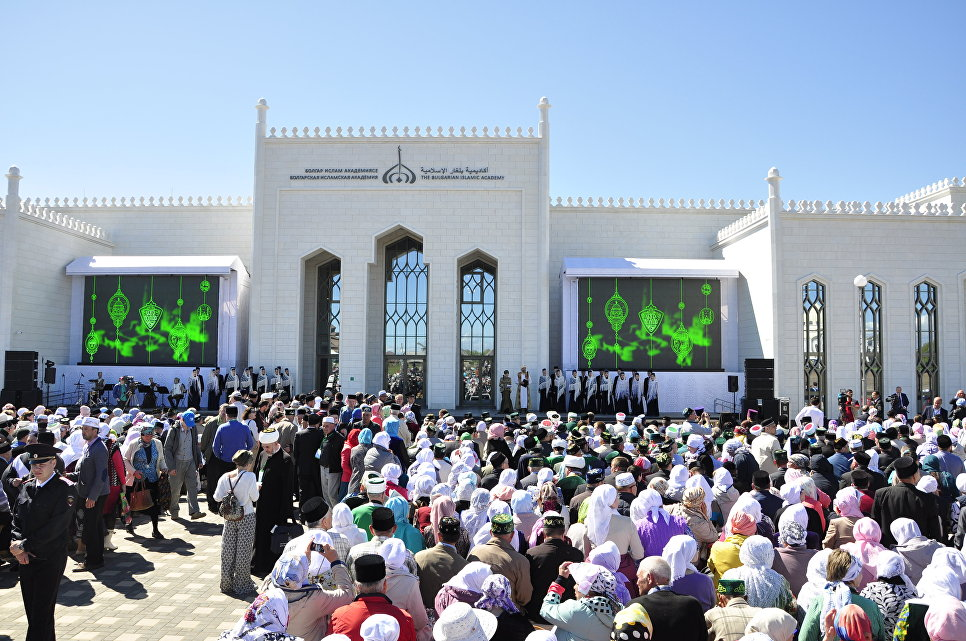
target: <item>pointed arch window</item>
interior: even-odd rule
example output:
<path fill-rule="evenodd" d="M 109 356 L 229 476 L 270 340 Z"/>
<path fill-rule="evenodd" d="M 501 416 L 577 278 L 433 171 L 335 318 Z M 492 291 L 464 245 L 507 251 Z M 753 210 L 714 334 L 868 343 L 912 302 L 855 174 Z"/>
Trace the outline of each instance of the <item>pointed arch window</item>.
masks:
<path fill-rule="evenodd" d="M 460 370 L 461 405 L 494 405 L 494 390 L 496 314 L 496 268 L 483 260 L 475 260 L 460 268 L 461 291 L 460 300 Z"/>
<path fill-rule="evenodd" d="M 340 314 L 341 304 L 341 262 L 337 258 L 318 266 L 318 310 L 316 344 L 317 361 L 319 365 L 317 370 L 318 374 L 317 389 L 328 389 L 337 390 L 339 383 L 339 352 L 341 328 Z"/>
<path fill-rule="evenodd" d="M 873 391 L 878 391 L 881 396 L 884 392 L 883 385 L 882 309 L 882 287 L 873 281 L 869 281 L 861 290 L 861 329 L 860 364 L 862 387 L 862 399 L 868 398 Z"/>
<path fill-rule="evenodd" d="M 803 285 L 802 294 L 803 318 L 804 391 L 803 402 L 807 404 L 812 396 L 817 396 L 821 399 L 823 406 L 827 406 L 827 393 L 826 324 L 826 285 L 816 280 L 811 280 Z"/>
<path fill-rule="evenodd" d="M 937 286 L 927 281 L 923 281 L 914 287 L 915 331 L 916 346 L 915 360 L 918 409 L 931 402 L 933 398 L 939 394 L 940 387 L 939 374 L 938 315 Z"/>
<path fill-rule="evenodd" d="M 424 262 L 423 243 L 409 236 L 387 245 L 385 259 L 386 270 L 385 283 L 385 368 L 386 390 L 393 394 L 413 395 L 419 403 L 425 403 L 424 393 L 427 349 L 428 297 L 428 284 L 429 266 Z"/>

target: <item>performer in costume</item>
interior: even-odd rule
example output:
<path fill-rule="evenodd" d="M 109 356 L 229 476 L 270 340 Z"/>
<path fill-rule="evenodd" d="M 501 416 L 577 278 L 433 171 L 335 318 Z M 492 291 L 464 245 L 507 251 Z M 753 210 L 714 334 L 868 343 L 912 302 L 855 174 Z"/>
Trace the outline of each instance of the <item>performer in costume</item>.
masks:
<path fill-rule="evenodd" d="M 654 372 L 648 369 L 648 376 L 644 383 L 644 393 L 646 404 L 646 412 L 647 416 L 659 416 L 658 381 Z"/>
<path fill-rule="evenodd" d="M 548 392 L 550 388 L 550 380 L 547 374 L 547 368 L 542 368 L 538 381 L 538 387 L 539 403 L 538 410 L 542 413 L 548 412 Z"/>
<path fill-rule="evenodd" d="M 508 414 L 513 411 L 511 401 L 510 392 L 511 394 L 512 380 L 509 374 L 509 370 L 504 370 L 503 376 L 501 377 L 499 382 L 501 397 L 500 413 L 504 414 Z"/>
<path fill-rule="evenodd" d="M 613 394 L 613 403 L 614 413 L 622 413 L 631 411 L 628 404 L 629 396 L 629 382 L 624 371 L 618 370 L 617 376 L 614 381 Z"/>
<path fill-rule="evenodd" d="M 641 380 L 639 372 L 634 372 L 633 376 L 630 382 L 630 414 L 637 416 L 643 413 L 643 381 Z"/>
<path fill-rule="evenodd" d="M 602 413 L 614 413 L 611 403 L 611 377 L 610 372 L 606 370 L 602 370 L 600 377 L 600 381 L 598 390 L 598 410 Z"/>
<path fill-rule="evenodd" d="M 256 380 L 255 388 L 258 393 L 261 394 L 268 392 L 268 386 L 269 382 L 266 370 L 264 366 L 261 366 Z"/>
<path fill-rule="evenodd" d="M 585 387 L 583 409 L 587 412 L 598 412 L 597 397 L 599 378 L 593 370 L 590 370 L 585 377 Z"/>
<path fill-rule="evenodd" d="M 240 381 L 235 367 L 231 367 L 225 381 L 225 386 L 226 394 L 230 397 L 232 393 L 239 390 Z"/>
<path fill-rule="evenodd" d="M 187 403 L 188 407 L 192 407 L 198 410 L 201 406 L 201 399 L 204 392 L 204 383 L 200 376 L 200 372 L 199 368 L 192 369 L 192 375 L 188 385 Z"/>
<path fill-rule="evenodd" d="M 97 403 L 102 403 L 101 398 L 106 387 L 106 383 L 103 377 L 103 372 L 98 372 L 95 380 L 94 387 L 95 394 L 94 401 Z"/>
<path fill-rule="evenodd" d="M 212 368 L 209 373 L 206 384 L 207 398 L 207 410 L 217 410 L 220 404 L 221 388 L 221 384 L 217 368 Z"/>
<path fill-rule="evenodd" d="M 282 389 L 287 401 L 293 399 L 292 390 L 292 378 L 290 373 L 289 368 L 284 368 L 282 379 Z"/>
<path fill-rule="evenodd" d="M 240 390 L 243 395 L 247 397 L 253 389 L 253 368 L 250 366 L 245 368 L 240 381 Z"/>
<path fill-rule="evenodd" d="M 281 392 L 281 367 L 277 365 L 274 369 L 273 374 L 270 381 L 270 390 L 278 394 L 282 393 Z"/>
<path fill-rule="evenodd" d="M 581 379 L 577 370 L 575 368 L 567 379 L 568 393 L 566 408 L 567 412 L 580 412 L 581 398 Z"/>
<path fill-rule="evenodd" d="M 520 370 L 517 374 L 516 409 L 520 410 L 530 408 L 529 372 L 527 370 L 526 366 L 521 366 Z"/>
<path fill-rule="evenodd" d="M 554 380 L 556 391 L 555 403 L 554 407 L 557 412 L 566 412 L 567 398 L 567 384 L 563 373 L 559 368 L 555 368 Z"/>

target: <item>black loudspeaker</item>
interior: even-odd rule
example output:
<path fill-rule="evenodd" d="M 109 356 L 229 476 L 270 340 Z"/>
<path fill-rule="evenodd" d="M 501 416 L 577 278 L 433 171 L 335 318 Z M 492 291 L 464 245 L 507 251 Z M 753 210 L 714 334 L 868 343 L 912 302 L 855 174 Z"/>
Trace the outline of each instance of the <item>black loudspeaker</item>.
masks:
<path fill-rule="evenodd" d="M 766 398 L 762 400 L 761 413 L 759 417 L 762 421 L 765 418 L 770 418 L 776 420 L 776 422 L 780 414 L 780 405 L 778 399 L 774 398 Z"/>
<path fill-rule="evenodd" d="M 728 375 L 728 392 L 733 393 L 737 393 L 739 390 L 739 377 L 736 375 Z"/>
<path fill-rule="evenodd" d="M 32 390 L 37 388 L 38 364 L 38 353 L 34 351 L 5 351 L 5 366 L 4 389 L 11 390 Z"/>
<path fill-rule="evenodd" d="M 4 388 L 0 393 L 0 405 L 11 403 L 18 407 L 25 407 L 32 408 L 41 404 L 42 398 L 42 393 L 40 389 L 26 390 L 11 390 Z"/>
<path fill-rule="evenodd" d="M 719 416 L 719 424 L 723 425 L 726 423 L 732 423 L 736 425 L 740 422 L 739 418 L 739 414 L 735 413 L 728 413 L 722 412 Z"/>
<path fill-rule="evenodd" d="M 52 366 L 46 366 L 44 372 L 44 384 L 56 384 L 56 367 Z"/>
<path fill-rule="evenodd" d="M 746 359 L 744 364 L 745 382 L 745 392 L 747 397 L 752 398 L 774 398 L 774 359 Z"/>

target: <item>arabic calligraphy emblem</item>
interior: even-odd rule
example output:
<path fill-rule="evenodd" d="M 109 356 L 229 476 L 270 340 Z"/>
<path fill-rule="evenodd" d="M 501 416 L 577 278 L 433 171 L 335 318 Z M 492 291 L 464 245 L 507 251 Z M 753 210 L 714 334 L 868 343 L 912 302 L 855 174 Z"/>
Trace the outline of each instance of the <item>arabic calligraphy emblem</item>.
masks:
<path fill-rule="evenodd" d="M 397 183 L 406 184 L 411 184 L 416 182 L 417 178 L 415 173 L 401 162 L 401 146 L 397 146 L 397 164 L 391 167 L 383 174 L 382 179 L 384 183 L 389 184 Z"/>

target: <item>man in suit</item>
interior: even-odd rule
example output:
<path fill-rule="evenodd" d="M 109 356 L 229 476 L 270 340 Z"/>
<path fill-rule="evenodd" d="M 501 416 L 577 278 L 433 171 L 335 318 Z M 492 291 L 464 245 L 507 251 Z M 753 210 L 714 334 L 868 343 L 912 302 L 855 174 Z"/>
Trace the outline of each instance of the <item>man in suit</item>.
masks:
<path fill-rule="evenodd" d="M 272 426 L 260 432 L 258 439 L 262 449 L 257 458 L 254 469 L 258 480 L 260 498 L 256 505 L 255 555 L 252 562 L 255 573 L 260 575 L 270 571 L 279 556 L 271 550 L 272 528 L 277 525 L 285 525 L 293 516 L 292 498 L 293 494 L 294 467 L 290 456 L 282 450 L 278 438 L 278 432 Z"/>
<path fill-rule="evenodd" d="M 898 414 L 908 415 L 909 397 L 903 392 L 901 387 L 896 387 L 895 393 L 891 398 L 890 396 L 891 409 Z"/>
<path fill-rule="evenodd" d="M 881 543 L 884 547 L 896 544 L 890 526 L 894 520 L 901 517 L 909 518 L 919 523 L 922 535 L 940 541 L 942 533 L 940 525 L 937 496 L 920 491 L 916 486 L 921 476 L 918 465 L 912 457 L 902 456 L 892 464 L 899 481 L 896 485 L 879 489 L 875 494 L 872 509 L 872 518 L 880 525 L 882 532 Z"/>
<path fill-rule="evenodd" d="M 556 580 L 560 565 L 565 562 L 583 562 L 583 553 L 565 541 L 564 520 L 562 516 L 546 515 L 543 519 L 544 542 L 527 550 L 526 555 L 530 561 L 530 577 L 534 595 L 526 606 L 527 615 L 534 621 L 546 622 L 538 613 L 551 583 Z M 567 580 L 563 600 L 574 598 L 572 580 Z"/>
<path fill-rule="evenodd" d="M 455 545 L 459 539 L 460 523 L 455 517 L 443 517 L 440 521 L 440 541 L 434 547 L 422 550 L 415 555 L 415 559 L 419 572 L 420 593 L 425 607 L 433 610 L 436 596 L 442 588 L 443 584 L 450 580 L 468 563 L 457 551 Z"/>
<path fill-rule="evenodd" d="M 524 608 L 531 599 L 533 593 L 528 558 L 516 551 L 513 545 L 517 537 L 513 519 L 509 514 L 497 514 L 492 518 L 490 526 L 492 536 L 488 542 L 472 549 L 467 561 L 481 561 L 490 565 L 494 574 L 502 574 L 508 578 L 512 588 L 512 599 L 519 608 Z"/>
<path fill-rule="evenodd" d="M 80 458 L 77 462 L 73 478 L 77 483 L 78 506 L 83 513 L 82 540 L 86 549 L 85 561 L 74 567 L 74 572 L 91 571 L 104 566 L 104 541 L 106 530 L 102 514 L 105 500 L 110 490 L 108 478 L 108 455 L 104 443 L 99 437 L 100 423 L 97 418 L 87 417 L 81 426 L 82 435 L 86 445 Z"/>
<path fill-rule="evenodd" d="M 650 616 L 654 629 L 653 639 L 675 639 L 675 641 L 707 641 L 708 633 L 704 618 L 704 612 L 699 601 L 692 596 L 680 595 L 669 589 L 671 571 L 667 562 L 660 557 L 646 557 L 642 562 L 637 573 L 638 588 L 642 596 L 633 599 L 630 603 L 637 603 L 643 606 Z"/>
<path fill-rule="evenodd" d="M 925 409 L 923 412 L 923 419 L 929 419 L 931 418 L 938 421 L 946 422 L 948 417 L 948 411 L 942 407 L 942 398 L 937 396 L 933 400 L 933 404 Z"/>
<path fill-rule="evenodd" d="M 304 504 L 308 500 L 314 497 L 322 497 L 322 490 L 319 460 L 314 457 L 321 445 L 325 434 L 321 431 L 322 416 L 312 413 L 307 416 L 307 427 L 297 432 L 295 436 L 292 456 L 296 470 L 298 485 L 298 493 L 300 504 Z"/>

